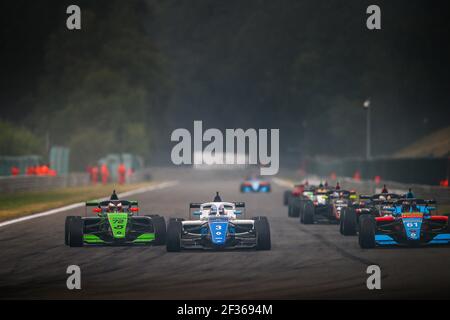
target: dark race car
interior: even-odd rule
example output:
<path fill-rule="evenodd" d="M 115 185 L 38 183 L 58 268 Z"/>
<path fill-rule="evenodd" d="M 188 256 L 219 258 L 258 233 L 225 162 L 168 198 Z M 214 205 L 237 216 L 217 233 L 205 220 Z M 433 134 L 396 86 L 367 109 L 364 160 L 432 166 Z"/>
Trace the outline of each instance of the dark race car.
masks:
<path fill-rule="evenodd" d="M 399 199 L 390 206 L 384 209 L 390 213 L 379 217 L 369 214 L 364 214 L 359 217 L 359 243 L 362 248 L 373 248 L 376 246 L 389 246 L 393 245 L 414 246 L 419 246 L 437 244 L 450 244 L 450 229 L 448 216 L 436 215 L 431 215 L 434 209 L 435 200 L 431 200 L 415 199 L 409 198 L 407 199 Z"/>
<path fill-rule="evenodd" d="M 71 247 L 80 247 L 86 245 L 160 245 L 165 244 L 166 232 L 166 226 L 164 217 L 153 215 L 139 216 L 139 210 L 137 201 L 119 200 L 114 192 L 110 200 L 87 202 L 86 207 L 93 207 L 93 212 L 96 216 L 88 217 L 86 208 L 85 216 L 70 216 L 66 217 L 65 226 L 65 244 Z"/>
<path fill-rule="evenodd" d="M 353 201 L 346 207 L 341 210 L 340 223 L 340 233 L 347 236 L 356 235 L 358 231 L 359 219 L 362 214 L 369 214 L 376 217 L 381 216 L 388 212 L 387 210 L 392 207 L 393 203 L 401 197 L 400 195 L 393 193 L 380 193 L 372 195 L 360 195 L 359 197 L 360 201 Z"/>
<path fill-rule="evenodd" d="M 325 185 L 320 184 L 313 192 L 312 194 L 305 198 L 304 198 L 297 202 L 298 209 L 300 218 L 300 223 L 305 224 L 310 224 L 314 223 L 317 218 L 325 218 L 331 221 L 336 221 L 335 208 L 333 202 L 333 195 L 336 191 L 341 190 L 339 184 L 333 188 L 328 187 L 325 183 Z"/>

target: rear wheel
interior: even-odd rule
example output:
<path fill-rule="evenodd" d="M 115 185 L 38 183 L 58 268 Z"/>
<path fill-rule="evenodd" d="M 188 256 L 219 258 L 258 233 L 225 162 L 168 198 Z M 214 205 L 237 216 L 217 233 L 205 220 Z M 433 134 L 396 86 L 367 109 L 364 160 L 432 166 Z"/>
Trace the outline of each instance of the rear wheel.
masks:
<path fill-rule="evenodd" d="M 74 216 L 69 220 L 68 227 L 69 230 L 68 243 L 70 247 L 82 247 L 83 245 L 83 232 L 84 224 L 82 218 L 78 216 Z"/>
<path fill-rule="evenodd" d="M 359 233 L 359 241 L 360 247 L 366 249 L 375 247 L 375 241 L 376 223 L 374 217 L 371 215 L 365 214 L 360 216 L 359 223 L 360 228 Z"/>
<path fill-rule="evenodd" d="M 271 248 L 270 227 L 268 221 L 266 217 L 256 217 L 255 219 L 254 226 L 256 233 L 257 244 L 256 249 L 259 250 L 270 250 Z"/>
<path fill-rule="evenodd" d="M 356 212 L 354 208 L 344 208 L 347 210 L 343 211 L 346 213 L 341 217 L 341 222 L 343 230 L 342 229 L 342 234 L 348 236 L 356 235 L 357 227 L 357 223 Z"/>
<path fill-rule="evenodd" d="M 162 217 L 158 215 L 153 215 L 155 216 L 151 216 L 152 220 L 153 227 L 155 235 L 155 239 L 153 242 L 154 245 L 164 245 L 166 242 L 166 225 L 164 217 Z"/>
<path fill-rule="evenodd" d="M 304 205 L 303 212 L 303 224 L 313 224 L 314 222 L 314 211 L 315 211 L 313 203 L 310 201 L 306 201 Z"/>
<path fill-rule="evenodd" d="M 182 226 L 182 222 L 178 220 L 174 219 L 173 219 L 171 220 L 170 220 L 167 228 L 166 247 L 167 251 L 170 252 L 179 252 L 181 249 L 181 242 Z"/>

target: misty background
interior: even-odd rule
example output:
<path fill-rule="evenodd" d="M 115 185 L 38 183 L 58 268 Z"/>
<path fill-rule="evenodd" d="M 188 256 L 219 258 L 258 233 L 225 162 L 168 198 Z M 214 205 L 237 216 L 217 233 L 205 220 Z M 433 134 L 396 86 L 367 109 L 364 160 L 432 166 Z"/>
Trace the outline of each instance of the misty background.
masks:
<path fill-rule="evenodd" d="M 272 1 L 255 0 L 239 1 L 121 0 L 77 1 L 46 0 L 34 1 L 17 0 L 1 2 L 2 39 L 0 89 L 0 155 L 46 154 L 49 144 L 71 147 L 71 170 L 81 170 L 109 152 L 128 152 L 141 155 L 150 163 L 169 161 L 171 148 L 170 135 L 174 129 L 183 127 L 192 130 L 194 120 L 203 120 L 203 128 L 280 128 L 281 166 L 285 157 L 323 156 L 332 157 L 365 157 L 365 111 L 362 103 L 370 97 L 372 110 L 372 156 L 389 156 L 426 135 L 449 126 L 449 90 L 450 24 L 447 18 L 449 4 L 442 1 L 311 1 L 294 0 Z M 66 28 L 66 7 L 71 4 L 80 5 L 82 12 L 82 31 L 71 31 Z M 366 29 L 366 8 L 372 4 L 380 5 L 382 29 L 373 31 Z"/>

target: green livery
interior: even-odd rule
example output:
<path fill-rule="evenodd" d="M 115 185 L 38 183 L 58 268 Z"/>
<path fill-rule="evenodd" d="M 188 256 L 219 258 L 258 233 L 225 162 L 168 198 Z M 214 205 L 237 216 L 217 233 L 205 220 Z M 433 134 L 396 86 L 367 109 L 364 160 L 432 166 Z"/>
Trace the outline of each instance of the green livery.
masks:
<path fill-rule="evenodd" d="M 125 238 L 128 219 L 128 214 L 126 213 L 108 213 L 107 216 L 109 224 L 110 225 L 113 236 L 116 239 L 120 239 Z"/>
<path fill-rule="evenodd" d="M 92 201 L 86 202 L 86 212 L 84 217 L 78 216 L 70 216 L 66 217 L 65 230 L 65 244 L 71 247 L 80 247 L 86 245 L 143 245 L 147 244 L 160 245 L 165 245 L 166 229 L 165 218 L 157 215 L 146 215 L 142 216 L 138 214 L 139 210 L 137 201 L 119 200 L 117 196 L 114 192 L 110 200 L 102 201 Z M 88 216 L 88 208 L 92 208 L 93 216 Z"/>

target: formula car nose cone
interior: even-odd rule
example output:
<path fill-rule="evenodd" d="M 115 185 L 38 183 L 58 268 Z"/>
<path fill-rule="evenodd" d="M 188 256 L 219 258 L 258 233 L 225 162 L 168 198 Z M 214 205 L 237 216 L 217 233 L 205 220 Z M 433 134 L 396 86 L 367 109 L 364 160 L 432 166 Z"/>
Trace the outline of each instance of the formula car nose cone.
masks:
<path fill-rule="evenodd" d="M 258 190 L 259 188 L 259 182 L 257 181 L 255 181 L 251 183 L 252 185 L 253 190 Z"/>
<path fill-rule="evenodd" d="M 218 218 L 211 218 L 209 221 L 209 225 L 211 237 L 211 241 L 216 245 L 221 245 L 225 244 L 228 230 L 228 219 Z"/>
<path fill-rule="evenodd" d="M 417 216 L 418 217 L 414 216 L 415 217 L 403 217 L 403 223 L 407 239 L 412 241 L 416 241 L 420 240 L 420 234 L 422 222 L 422 218 Z"/>

